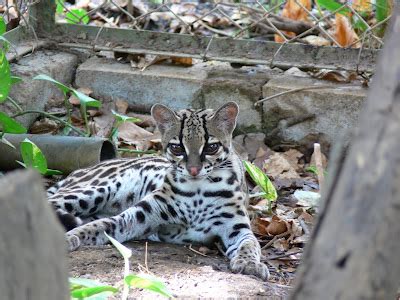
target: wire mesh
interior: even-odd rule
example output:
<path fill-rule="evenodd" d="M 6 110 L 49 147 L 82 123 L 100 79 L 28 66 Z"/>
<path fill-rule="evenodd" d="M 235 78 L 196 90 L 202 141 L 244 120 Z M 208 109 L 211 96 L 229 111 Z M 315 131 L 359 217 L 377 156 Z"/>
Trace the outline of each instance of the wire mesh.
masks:
<path fill-rule="evenodd" d="M 228 37 L 234 39 L 248 39 L 274 41 L 285 44 L 294 42 L 319 46 L 330 46 L 379 49 L 383 44 L 382 38 L 386 24 L 390 18 L 390 7 L 384 8 L 378 6 L 374 1 L 370 2 L 359 0 L 341 2 L 327 1 L 293 0 L 247 1 L 181 1 L 177 0 L 165 1 L 112 0 L 92 1 L 82 0 L 72 4 L 63 0 L 57 0 L 57 21 L 61 22 L 87 24 L 96 26 L 130 28 L 140 30 L 145 30 L 196 35 Z M 329 7 L 326 3 L 336 3 Z"/>

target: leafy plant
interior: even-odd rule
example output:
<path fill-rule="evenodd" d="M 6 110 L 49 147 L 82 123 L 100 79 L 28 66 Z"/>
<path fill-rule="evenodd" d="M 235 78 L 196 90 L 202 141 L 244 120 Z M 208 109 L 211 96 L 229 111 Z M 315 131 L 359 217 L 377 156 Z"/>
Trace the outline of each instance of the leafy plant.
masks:
<path fill-rule="evenodd" d="M 67 110 L 68 123 L 71 123 L 71 105 L 68 100 L 68 94 L 72 94 L 79 100 L 80 104 L 80 109 L 83 120 L 84 119 L 86 130 L 87 135 L 90 135 L 90 131 L 87 116 L 87 108 L 92 107 L 101 108 L 101 102 L 82 93 L 74 89 L 67 86 L 45 74 L 41 74 L 33 78 L 35 80 L 44 80 L 55 84 L 64 95 L 64 104 Z"/>
<path fill-rule="evenodd" d="M 27 129 L 21 124 L 13 119 L 3 112 L 0 112 L 0 127 L 2 132 L 5 133 L 9 133 L 22 134 L 27 132 Z"/>
<path fill-rule="evenodd" d="M 305 168 L 305 171 L 308 172 L 312 173 L 316 175 L 318 175 L 318 171 L 316 166 L 312 165 L 308 166 L 310 167 Z M 323 172 L 325 176 L 327 175 L 327 171 L 325 169 Z"/>
<path fill-rule="evenodd" d="M 168 290 L 165 284 L 159 279 L 153 276 L 145 274 L 129 274 L 129 259 L 132 255 L 132 251 L 128 248 L 123 245 L 116 240 L 105 233 L 104 233 L 111 242 L 117 249 L 124 258 L 124 289 L 122 297 L 123 300 L 127 299 L 128 294 L 129 290 L 129 286 L 139 288 L 146 289 L 160 294 L 169 298 L 173 298 L 173 296 Z"/>
<path fill-rule="evenodd" d="M 258 167 L 247 161 L 243 161 L 246 170 L 252 179 L 260 188 L 264 194 L 264 198 L 268 200 L 268 210 L 271 214 L 272 210 L 272 202 L 276 200 L 277 198 L 277 192 L 275 188 L 270 180 L 266 174 L 260 169 Z"/>
<path fill-rule="evenodd" d="M 66 13 L 66 18 L 68 23 L 73 24 L 80 24 L 78 23 L 88 24 L 90 20 L 89 16 L 87 14 L 86 10 L 85 10 L 81 8 L 79 9 L 72 9 Z"/>
<path fill-rule="evenodd" d="M 69 278 L 70 286 L 70 294 L 72 298 L 83 299 L 89 297 L 94 300 L 106 300 L 110 294 L 112 294 L 118 291 L 118 289 L 114 287 L 108 285 L 104 285 L 96 281 L 82 278 Z"/>
<path fill-rule="evenodd" d="M 125 281 L 129 286 L 137 288 L 146 289 L 160 294 L 164 296 L 169 298 L 173 298 L 173 296 L 169 290 L 167 288 L 165 284 L 156 277 L 146 274 L 141 274 L 139 275 L 129 275 L 124 278 Z"/>
<path fill-rule="evenodd" d="M 21 154 L 22 156 L 23 162 L 17 162 L 26 168 L 30 167 L 36 169 L 40 174 L 45 175 L 52 175 L 61 174 L 63 173 L 57 170 L 47 169 L 47 161 L 44 155 L 36 144 L 35 144 L 27 138 L 21 142 L 20 147 Z"/>
<path fill-rule="evenodd" d="M 318 0 L 316 1 L 318 5 L 332 12 L 337 11 L 335 12 L 345 15 L 349 15 L 351 12 L 350 8 L 344 7 L 341 9 L 340 8 L 344 5 L 334 0 Z"/>
<path fill-rule="evenodd" d="M 62 5 L 66 2 L 63 0 L 57 0 L 56 13 L 58 14 L 62 14 L 64 11 L 64 6 Z"/>
<path fill-rule="evenodd" d="M 138 118 L 126 116 L 118 113 L 113 110 L 112 109 L 112 113 L 116 121 L 110 134 L 110 138 L 112 141 L 116 141 L 117 139 L 118 133 L 118 129 L 121 124 L 125 122 L 141 122 L 142 120 Z"/>

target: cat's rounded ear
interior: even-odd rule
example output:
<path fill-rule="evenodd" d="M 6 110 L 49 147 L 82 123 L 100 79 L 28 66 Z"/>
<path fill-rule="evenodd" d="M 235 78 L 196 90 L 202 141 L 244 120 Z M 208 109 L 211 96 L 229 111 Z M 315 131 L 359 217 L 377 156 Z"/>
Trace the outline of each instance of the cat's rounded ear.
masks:
<path fill-rule="evenodd" d="M 174 112 L 175 111 L 173 111 L 167 107 L 161 104 L 156 104 L 152 106 L 151 110 L 151 114 L 152 116 L 156 122 L 157 127 L 160 131 L 162 135 L 163 134 L 167 131 L 175 126 L 178 122 L 178 118 Z"/>
<path fill-rule="evenodd" d="M 213 122 L 215 126 L 217 126 L 223 130 L 223 131 L 228 133 L 232 133 L 236 125 L 236 122 L 239 111 L 239 107 L 238 104 L 232 101 L 225 104 L 220 107 L 214 114 L 212 118 L 212 122 Z"/>

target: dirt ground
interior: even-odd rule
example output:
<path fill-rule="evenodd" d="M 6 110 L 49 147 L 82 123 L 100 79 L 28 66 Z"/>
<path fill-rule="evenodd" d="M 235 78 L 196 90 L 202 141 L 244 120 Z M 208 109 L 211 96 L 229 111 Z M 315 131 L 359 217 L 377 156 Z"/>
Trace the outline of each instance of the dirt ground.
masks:
<path fill-rule="evenodd" d="M 222 256 L 216 254 L 204 256 L 198 254 L 186 247 L 178 245 L 164 244 L 152 242 L 148 242 L 147 251 L 147 267 L 150 272 L 164 281 L 170 290 L 178 299 L 189 298 L 205 298 L 232 299 L 241 298 L 284 299 L 288 297 L 289 287 L 268 282 L 264 282 L 254 277 L 230 273 L 228 269 L 228 260 Z M 88 278 L 118 287 L 122 291 L 122 282 L 124 262 L 122 258 L 115 248 L 108 246 L 100 247 L 85 247 L 78 251 L 69 254 L 70 276 Z M 145 241 L 128 243 L 127 246 L 133 250 L 131 261 L 131 272 L 136 273 L 145 265 L 146 248 Z M 160 299 L 164 297 L 148 291 L 136 289 L 131 289 L 128 299 Z M 118 293 L 109 299 L 119 299 Z"/>

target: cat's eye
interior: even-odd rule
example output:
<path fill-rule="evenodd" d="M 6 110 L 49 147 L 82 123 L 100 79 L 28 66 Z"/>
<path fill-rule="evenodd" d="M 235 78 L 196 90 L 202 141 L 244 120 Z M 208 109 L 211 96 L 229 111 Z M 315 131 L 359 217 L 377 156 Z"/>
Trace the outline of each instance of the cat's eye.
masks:
<path fill-rule="evenodd" d="M 207 155 L 211 155 L 215 154 L 218 150 L 220 146 L 220 144 L 218 143 L 210 143 L 212 144 L 208 144 L 204 150 L 204 153 Z"/>
<path fill-rule="evenodd" d="M 185 151 L 184 150 L 180 145 L 174 144 L 169 144 L 169 148 L 172 154 L 176 155 L 177 156 L 183 155 Z"/>

